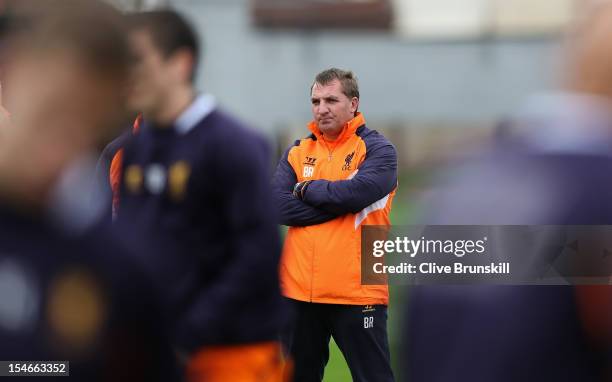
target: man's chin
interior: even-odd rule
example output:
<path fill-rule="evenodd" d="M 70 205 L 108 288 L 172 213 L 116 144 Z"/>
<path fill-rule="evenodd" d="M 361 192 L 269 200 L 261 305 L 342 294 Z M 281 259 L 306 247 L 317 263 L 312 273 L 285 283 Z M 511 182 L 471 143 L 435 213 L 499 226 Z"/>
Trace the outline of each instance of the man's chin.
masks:
<path fill-rule="evenodd" d="M 129 111 L 136 113 L 140 113 L 142 112 L 146 113 L 147 111 L 151 110 L 149 103 L 139 99 L 130 99 L 127 104 Z"/>
<path fill-rule="evenodd" d="M 329 132 L 335 130 L 335 123 L 334 125 L 333 121 L 323 122 L 319 121 L 321 122 L 318 122 L 318 126 L 321 132 Z"/>
<path fill-rule="evenodd" d="M 333 124 L 325 125 L 321 125 L 320 123 L 319 128 L 319 129 L 322 134 L 333 135 L 336 133 L 340 132 L 342 130 L 342 126 L 337 126 Z"/>

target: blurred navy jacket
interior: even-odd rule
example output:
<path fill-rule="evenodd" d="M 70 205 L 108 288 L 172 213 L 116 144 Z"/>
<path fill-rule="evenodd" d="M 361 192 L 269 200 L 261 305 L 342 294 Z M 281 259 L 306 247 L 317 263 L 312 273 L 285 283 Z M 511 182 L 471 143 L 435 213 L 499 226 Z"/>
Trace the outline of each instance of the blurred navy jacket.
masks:
<path fill-rule="evenodd" d="M 419 286 L 412 289 L 404 336 L 407 363 L 405 369 L 406 381 L 413 381 L 603 381 L 609 362 L 609 348 L 599 347 L 588 338 L 577 303 L 576 288 L 569 286 L 470 286 Z M 488 153 L 453 167 L 444 181 L 429 195 L 427 224 L 553 225 L 612 225 L 612 162 L 611 139 L 605 137 L 605 131 L 612 131 L 612 119 L 607 119 L 587 105 L 562 97 L 546 100 L 547 107 L 537 106 L 538 117 L 518 120 L 524 129 L 519 135 L 507 137 Z"/>
<path fill-rule="evenodd" d="M 173 316 L 175 341 L 182 350 L 193 351 L 205 345 L 250 343 L 275 340 L 284 320 L 284 307 L 278 285 L 278 268 L 280 245 L 275 211 L 270 190 L 270 164 L 268 147 L 264 139 L 215 107 L 209 96 L 200 96 L 184 114 L 171 127 L 155 127 L 145 122 L 141 130 L 125 147 L 117 228 L 121 234 L 133 236 L 133 240 L 152 247 L 142 252 L 144 262 L 148 263 L 166 294 L 168 308 Z"/>
<path fill-rule="evenodd" d="M 70 361 L 70 381 L 177 381 L 175 358 L 166 330 L 166 326 L 154 284 L 138 266 L 128 250 L 111 239 L 109 233 L 102 230 L 90 231 L 77 234 L 63 230 L 61 226 L 50 224 L 39 214 L 21 212 L 3 203 L 0 207 L 0 359 L 10 361 Z M 55 377 L 61 381 L 65 377 Z"/>

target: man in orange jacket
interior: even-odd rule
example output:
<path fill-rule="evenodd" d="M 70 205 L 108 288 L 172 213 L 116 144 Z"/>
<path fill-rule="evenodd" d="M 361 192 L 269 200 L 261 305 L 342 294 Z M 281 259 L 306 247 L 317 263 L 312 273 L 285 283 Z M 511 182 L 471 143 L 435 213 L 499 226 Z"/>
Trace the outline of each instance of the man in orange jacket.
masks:
<path fill-rule="evenodd" d="M 321 381 L 329 355 L 329 341 L 332 336 L 347 360 L 354 381 L 393 381 L 386 328 L 388 296 L 387 285 L 361 285 L 361 225 L 388 226 L 390 209 L 397 184 L 397 157 L 395 147 L 382 135 L 366 127 L 364 116 L 358 111 L 359 101 L 358 83 L 352 72 L 332 68 L 317 75 L 311 90 L 312 111 L 314 119 L 309 125 L 312 134 L 294 143 L 285 153 L 278 166 L 273 180 L 275 194 L 280 211 L 280 222 L 290 227 L 285 241 L 280 269 L 282 293 L 294 304 L 296 318 L 285 344 L 294 361 L 294 381 Z"/>

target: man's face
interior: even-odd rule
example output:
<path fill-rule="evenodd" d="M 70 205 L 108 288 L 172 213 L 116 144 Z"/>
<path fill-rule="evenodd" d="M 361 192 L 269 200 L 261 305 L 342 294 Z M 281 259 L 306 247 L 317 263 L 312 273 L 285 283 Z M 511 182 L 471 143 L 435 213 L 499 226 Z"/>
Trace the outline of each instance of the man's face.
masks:
<path fill-rule="evenodd" d="M 94 149 L 102 138 L 109 133 L 108 127 L 115 125 L 121 120 L 123 99 L 120 95 L 125 84 L 119 80 L 100 76 L 89 68 L 85 62 L 69 50 L 56 49 L 47 51 L 25 52 L 15 52 L 6 68 L 7 81 L 3 86 L 3 102 L 11 114 L 12 125 L 0 132 L 0 165 L 4 179 L 12 181 L 14 187 L 28 189 L 30 193 L 46 190 L 65 166 L 81 155 Z"/>
<path fill-rule="evenodd" d="M 128 103 L 131 110 L 137 112 L 151 113 L 159 109 L 164 102 L 173 84 L 174 77 L 172 73 L 171 65 L 154 43 L 149 32 L 145 30 L 137 30 L 130 33 L 129 39 L 132 50 L 136 60 L 133 66 L 132 73 L 132 85 L 129 94 Z"/>
<path fill-rule="evenodd" d="M 339 80 L 334 80 L 329 83 L 324 85 L 323 84 L 315 83 L 312 89 L 311 97 L 313 118 L 317 122 L 320 132 L 327 138 L 335 139 L 341 132 L 345 124 L 353 118 L 358 106 L 358 98 L 349 99 L 342 91 L 342 86 Z"/>
<path fill-rule="evenodd" d="M 11 114 L 18 129 L 7 131 L 7 135 L 16 134 L 31 134 L 36 136 L 53 135 L 72 142 L 75 146 L 82 145 L 93 147 L 100 137 L 105 137 L 110 123 L 118 123 L 123 115 L 122 105 L 123 101 L 122 92 L 125 84 L 117 78 L 112 78 L 92 70 L 83 59 L 69 49 L 48 50 L 50 51 L 17 53 L 5 68 L 7 72 L 7 80 L 4 87 L 4 104 Z"/>

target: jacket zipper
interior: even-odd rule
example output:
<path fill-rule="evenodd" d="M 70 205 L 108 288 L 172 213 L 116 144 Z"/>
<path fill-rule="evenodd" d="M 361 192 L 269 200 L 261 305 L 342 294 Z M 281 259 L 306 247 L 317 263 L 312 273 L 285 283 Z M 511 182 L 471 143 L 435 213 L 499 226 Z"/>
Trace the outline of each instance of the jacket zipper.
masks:
<path fill-rule="evenodd" d="M 332 158 L 332 155 L 337 146 L 336 144 L 333 149 L 330 150 L 329 145 L 328 146 L 327 142 L 323 141 L 324 144 L 328 152 L 328 162 L 331 162 Z"/>
<path fill-rule="evenodd" d="M 314 271 L 315 253 L 316 253 L 315 249 L 316 241 L 314 241 L 313 246 L 312 258 L 311 265 L 311 280 L 310 297 L 310 301 L 312 304 L 313 300 L 313 296 L 314 280 L 314 276 L 315 272 Z"/>

